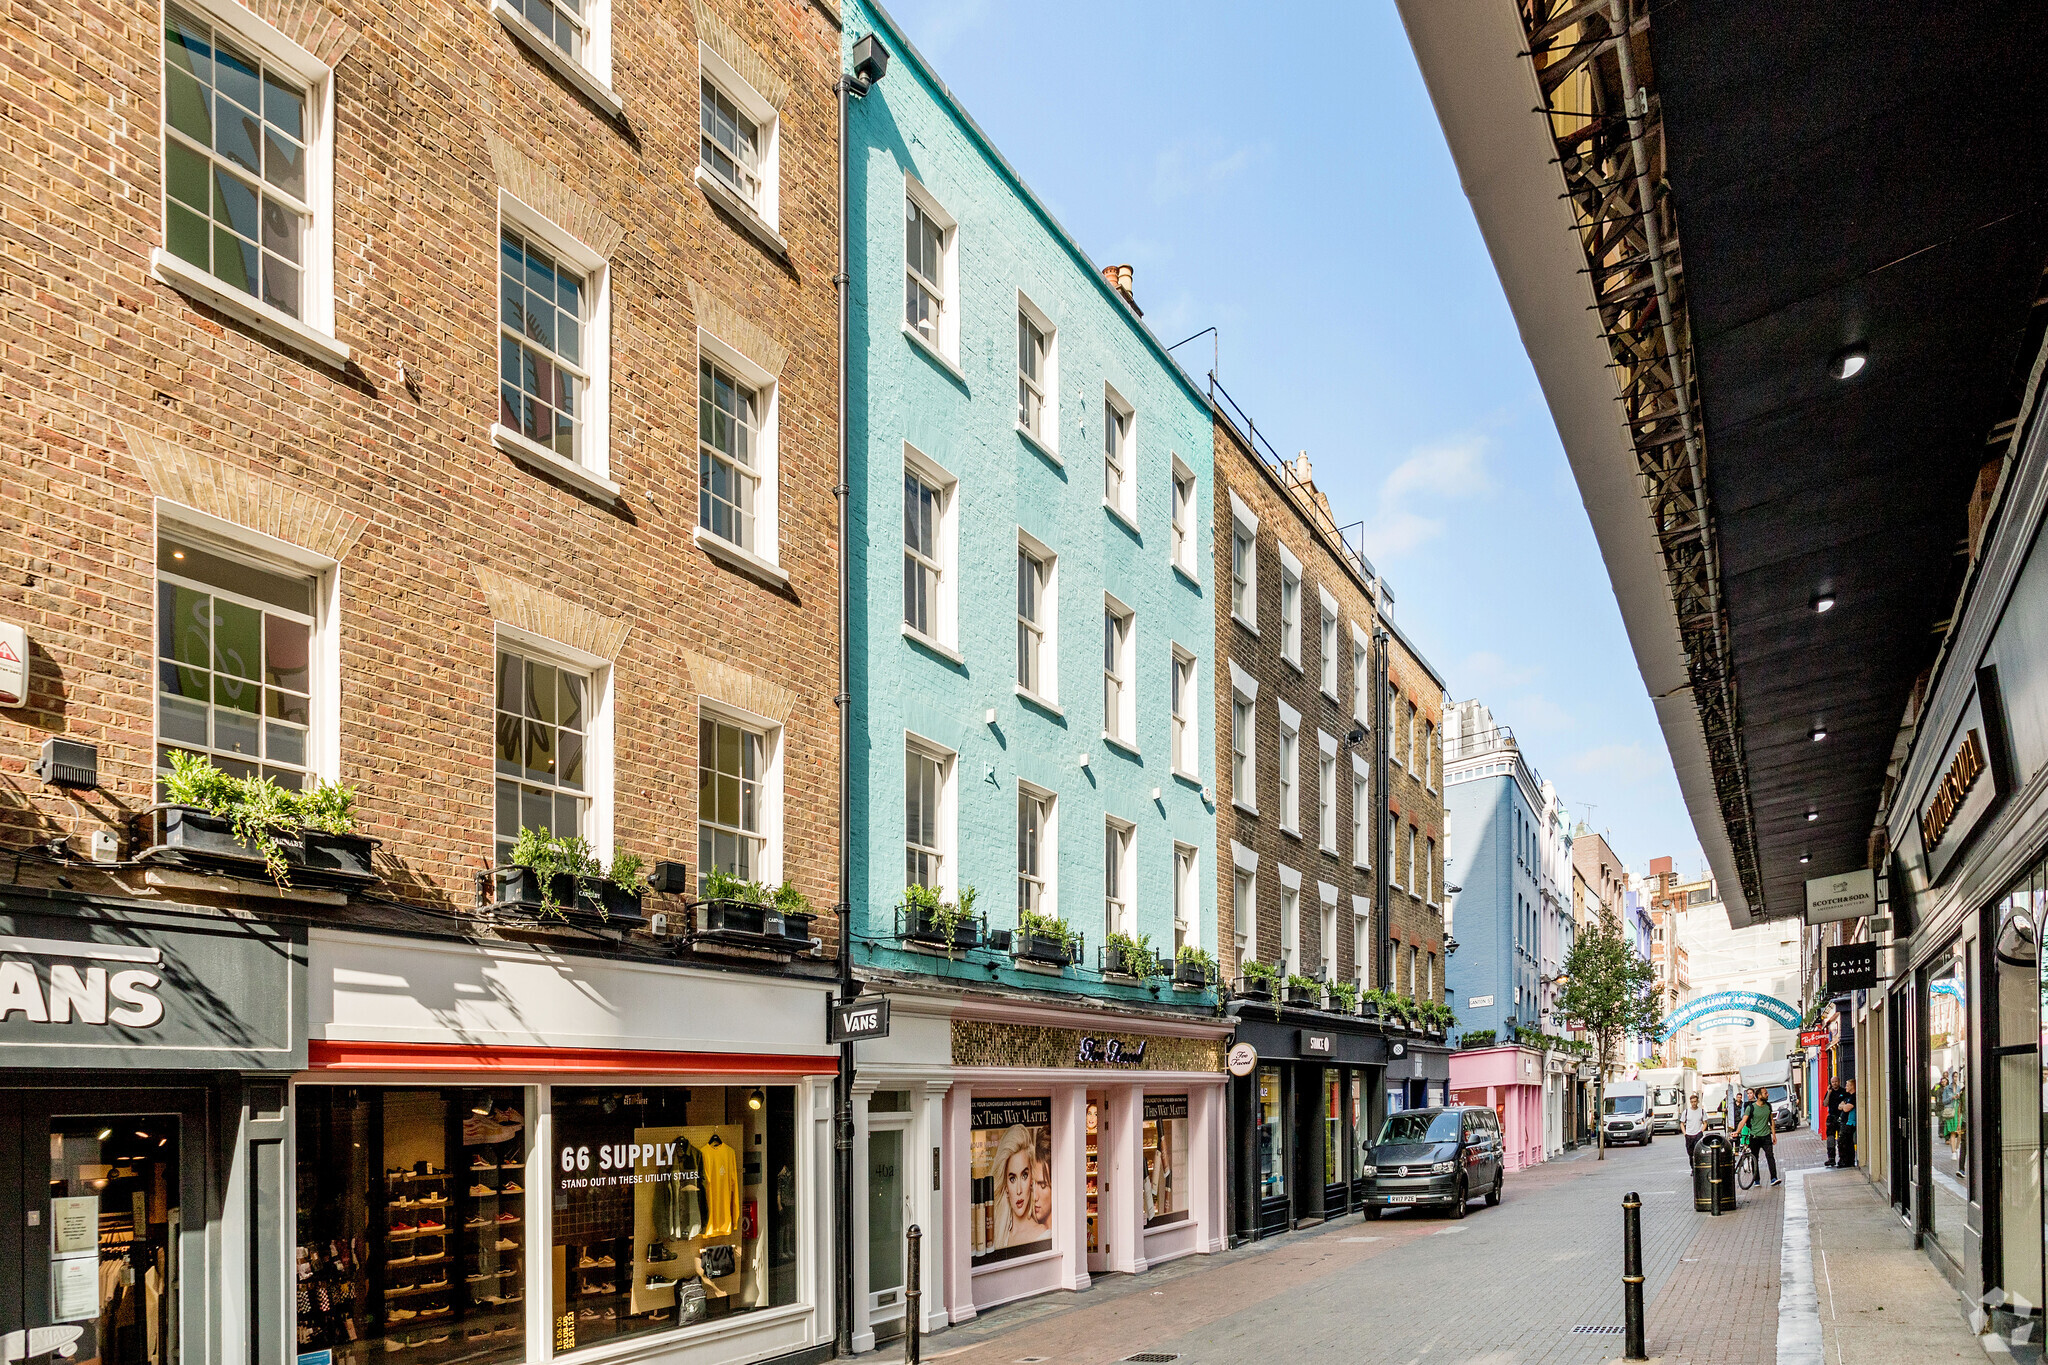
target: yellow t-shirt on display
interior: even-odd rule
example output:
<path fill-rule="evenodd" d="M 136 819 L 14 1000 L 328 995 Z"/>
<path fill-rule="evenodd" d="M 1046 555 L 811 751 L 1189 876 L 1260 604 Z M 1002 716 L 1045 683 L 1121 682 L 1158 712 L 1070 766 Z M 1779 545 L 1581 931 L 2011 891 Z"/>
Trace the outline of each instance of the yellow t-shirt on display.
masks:
<path fill-rule="evenodd" d="M 705 1145 L 700 1152 L 703 1164 L 704 1194 L 707 1206 L 707 1220 L 703 1235 L 707 1237 L 729 1236 L 735 1232 L 739 1213 L 740 1181 L 740 1155 L 729 1143 L 713 1142 Z"/>

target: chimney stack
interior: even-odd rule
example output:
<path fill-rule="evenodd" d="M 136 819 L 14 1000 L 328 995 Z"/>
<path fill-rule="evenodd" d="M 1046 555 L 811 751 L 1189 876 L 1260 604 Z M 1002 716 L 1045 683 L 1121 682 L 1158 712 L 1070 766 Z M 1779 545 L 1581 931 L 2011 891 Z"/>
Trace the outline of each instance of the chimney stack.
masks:
<path fill-rule="evenodd" d="M 1305 450 L 1299 452 L 1296 461 L 1285 464 L 1288 480 L 1320 510 L 1331 526 L 1335 526 L 1334 515 L 1326 495 L 1314 485 L 1312 463 Z"/>
<path fill-rule="evenodd" d="M 1139 316 L 1143 316 L 1142 310 L 1136 304 L 1133 291 L 1134 269 L 1128 264 L 1104 266 L 1101 272 L 1106 282 L 1121 295 Z"/>

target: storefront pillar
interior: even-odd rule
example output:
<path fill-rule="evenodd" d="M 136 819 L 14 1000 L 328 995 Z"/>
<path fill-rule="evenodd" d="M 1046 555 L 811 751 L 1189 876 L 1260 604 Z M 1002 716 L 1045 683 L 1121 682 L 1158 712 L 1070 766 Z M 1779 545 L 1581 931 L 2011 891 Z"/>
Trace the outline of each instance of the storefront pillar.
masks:
<path fill-rule="evenodd" d="M 1102 1229 L 1110 1252 L 1110 1270 L 1135 1274 L 1147 1269 L 1144 1240 L 1143 1086 L 1126 1084 L 1109 1091 L 1110 1139 L 1102 1156 L 1109 1179 L 1106 1199 L 1100 1205 L 1107 1225 Z"/>
<path fill-rule="evenodd" d="M 1191 1147 L 1191 1172 L 1195 1215 L 1198 1221 L 1196 1250 L 1205 1253 L 1223 1250 L 1228 1243 L 1226 1225 L 1228 1200 L 1224 1176 L 1228 1136 L 1225 1113 L 1227 1085 L 1208 1085 L 1193 1090 L 1190 1096 L 1193 1132 Z"/>
<path fill-rule="evenodd" d="M 971 1118 L 972 1087 L 956 1082 L 946 1093 L 939 1117 L 944 1137 L 940 1144 L 941 1186 L 948 1193 L 944 1201 L 945 1256 L 944 1301 L 950 1323 L 970 1322 L 976 1315 L 972 1280 L 970 1219 L 972 1215 Z"/>
<path fill-rule="evenodd" d="M 1087 1264 L 1086 1115 L 1086 1087 L 1082 1085 L 1061 1085 L 1052 1092 L 1052 1141 L 1053 1157 L 1054 1245 L 1060 1254 L 1059 1287 L 1075 1290 L 1086 1289 L 1092 1283 Z"/>
<path fill-rule="evenodd" d="M 869 1123 L 870 1101 L 877 1086 L 876 1080 L 863 1078 L 856 1081 L 851 1091 L 851 1112 L 854 1136 L 851 1158 L 856 1194 L 847 1213 L 852 1221 L 853 1265 L 851 1269 L 853 1284 L 849 1298 L 852 1327 L 851 1339 L 854 1352 L 859 1353 L 873 1349 L 876 1339 L 872 1321 L 874 1313 L 869 1289 L 872 1239 L 871 1200 L 865 1196 L 867 1183 L 862 1174 L 871 1170 Z"/>
<path fill-rule="evenodd" d="M 936 1331 L 950 1324 L 947 1295 L 942 1291 L 955 1240 L 951 1230 L 949 1187 L 944 1182 L 941 1155 L 946 1147 L 945 1101 L 951 1087 L 950 1081 L 928 1080 L 912 1088 L 915 1117 L 912 1128 L 912 1201 L 916 1224 L 924 1231 L 922 1268 L 924 1284 L 922 1331 Z"/>

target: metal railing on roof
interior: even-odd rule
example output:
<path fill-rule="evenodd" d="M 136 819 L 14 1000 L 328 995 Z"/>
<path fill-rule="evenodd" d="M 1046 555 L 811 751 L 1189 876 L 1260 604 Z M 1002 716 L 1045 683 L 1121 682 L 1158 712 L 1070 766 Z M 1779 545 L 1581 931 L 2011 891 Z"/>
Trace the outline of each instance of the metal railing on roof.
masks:
<path fill-rule="evenodd" d="M 1364 551 L 1364 524 L 1363 520 L 1339 527 L 1321 503 L 1305 495 L 1293 498 L 1306 520 L 1331 542 L 1330 547 L 1360 575 L 1364 587 L 1386 608 L 1391 608 L 1393 593 L 1384 583 Z M 1271 469 L 1286 489 L 1301 489 L 1289 464 L 1260 432 L 1251 418 L 1219 382 L 1213 370 L 1206 375 L 1211 401 L 1257 458 Z"/>

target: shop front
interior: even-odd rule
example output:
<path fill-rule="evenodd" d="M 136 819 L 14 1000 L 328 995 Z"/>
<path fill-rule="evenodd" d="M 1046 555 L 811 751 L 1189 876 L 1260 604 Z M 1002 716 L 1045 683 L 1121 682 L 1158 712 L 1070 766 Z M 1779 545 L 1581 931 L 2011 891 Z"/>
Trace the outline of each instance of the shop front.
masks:
<path fill-rule="evenodd" d="M 299 1365 L 389 1359 L 505 1363 L 626 1353 L 635 1361 L 711 1362 L 822 1358 L 830 1352 L 830 1123 L 837 1056 L 823 1041 L 829 982 L 636 960 L 585 958 L 514 944 L 412 940 L 315 929 L 310 940 L 310 1044 L 291 1099 L 291 1173 L 277 1210 L 295 1290 L 290 1329 Z"/>
<path fill-rule="evenodd" d="M 1531 1048 L 1511 1046 L 1459 1051 L 1450 1057 L 1451 1103 L 1492 1109 L 1497 1115 L 1503 1137 L 1503 1158 L 1507 1171 L 1520 1170 L 1544 1161 L 1546 1072 L 1542 1053 Z"/>
<path fill-rule="evenodd" d="M 69 1359 L 138 1365 L 219 1360 L 243 1337 L 242 1323 L 279 1323 L 289 1286 L 275 1263 L 248 1251 L 275 1216 L 263 1197 L 282 1181 L 287 1080 L 306 1060 L 306 943 L 303 931 L 209 912 L 13 889 L 0 894 L 0 1152 L 0 1217 L 25 1233 L 0 1254 L 0 1360 Z"/>
<path fill-rule="evenodd" d="M 1313 1224 L 1361 1208 L 1370 1147 L 1388 1113 L 1442 1101 L 1449 1074 L 1444 1052 L 1407 1038 L 1390 1039 L 1376 1026 L 1357 1017 L 1288 1008 L 1276 1020 L 1269 1005 L 1235 1005 L 1234 1064 L 1230 1088 L 1232 1233 L 1238 1240 L 1251 1240 Z"/>
<path fill-rule="evenodd" d="M 1194 1015 L 1175 1019 L 1033 1006 L 967 997 L 955 1002 L 949 1030 L 951 1083 L 945 1093 L 936 1157 L 944 1211 L 942 1249 L 928 1251 L 928 1265 L 942 1266 L 946 1320 L 958 1324 L 991 1307 L 1057 1289 L 1082 1290 L 1101 1274 L 1136 1274 L 1167 1261 L 1220 1250 L 1224 1244 L 1224 1022 Z M 878 1124 L 870 1114 L 870 1144 Z"/>

